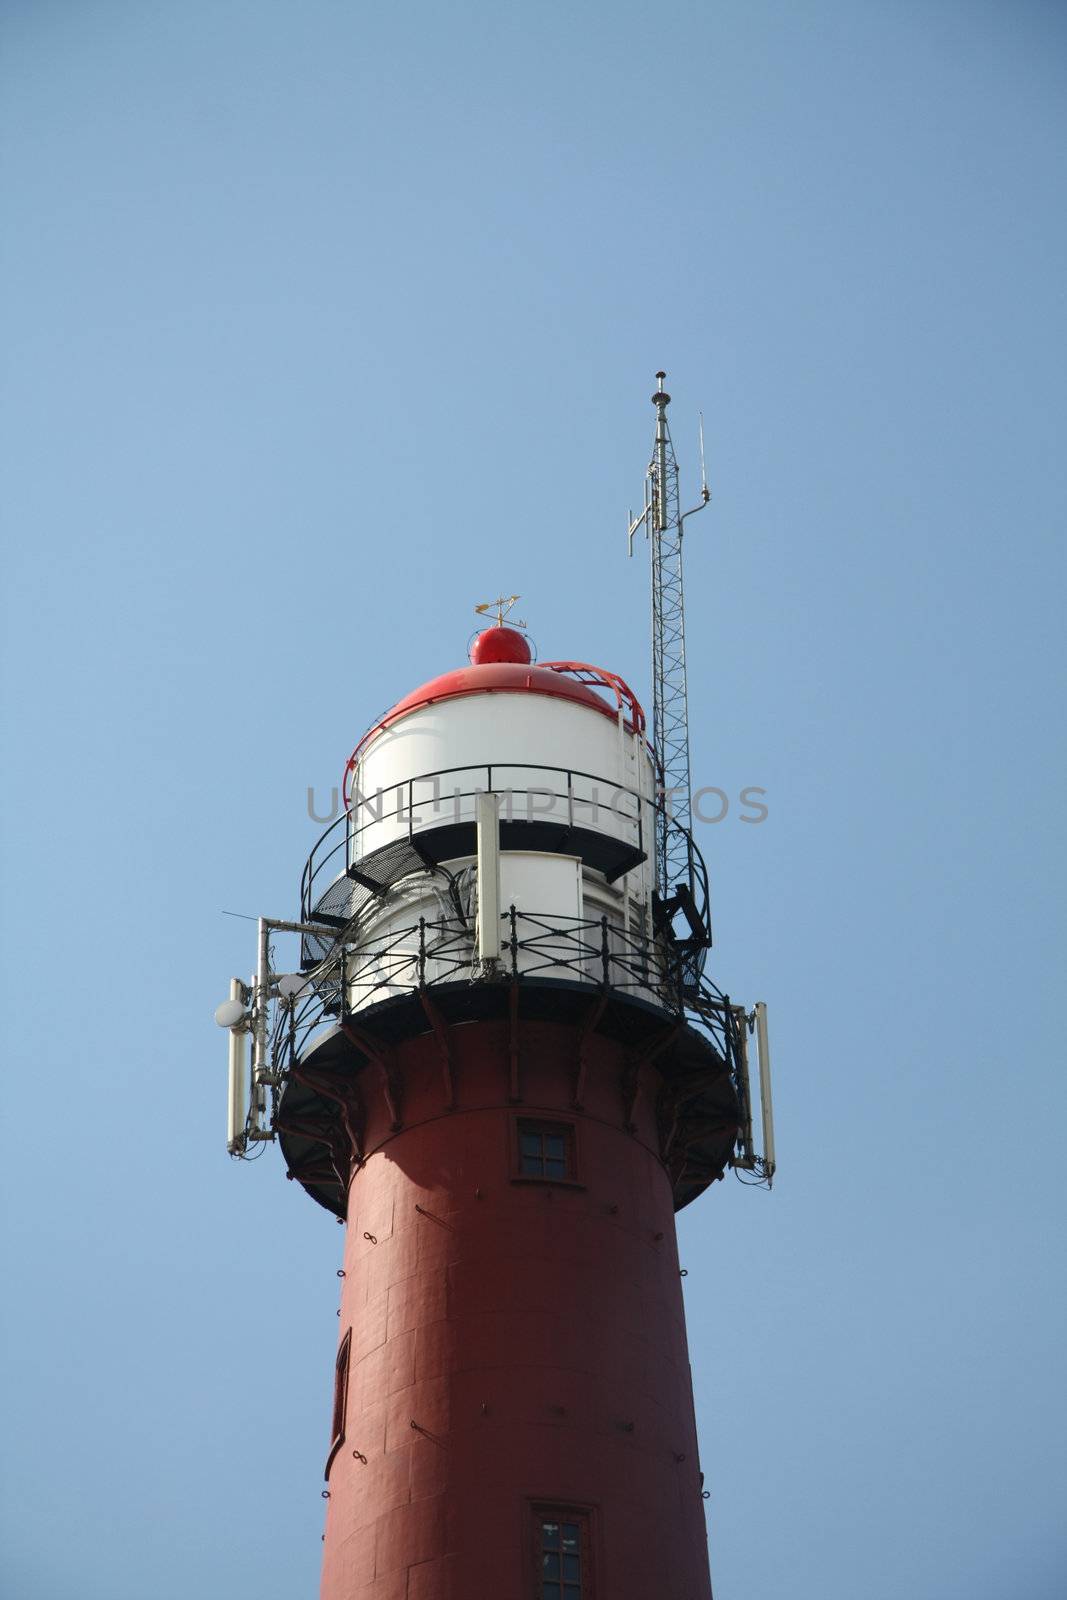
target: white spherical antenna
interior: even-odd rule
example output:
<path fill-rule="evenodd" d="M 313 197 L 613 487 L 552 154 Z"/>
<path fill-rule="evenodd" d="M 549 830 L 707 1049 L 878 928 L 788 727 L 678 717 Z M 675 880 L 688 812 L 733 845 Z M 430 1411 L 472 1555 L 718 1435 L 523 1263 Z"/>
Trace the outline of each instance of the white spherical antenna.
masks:
<path fill-rule="evenodd" d="M 277 993 L 284 1000 L 289 1000 L 299 995 L 308 985 L 307 975 L 300 973 L 281 975 L 277 980 Z"/>
<path fill-rule="evenodd" d="M 247 1014 L 245 1004 L 240 999 L 230 999 L 221 1003 L 215 1010 L 214 1017 L 216 1024 L 221 1028 L 232 1029 L 238 1026 L 245 1020 Z"/>

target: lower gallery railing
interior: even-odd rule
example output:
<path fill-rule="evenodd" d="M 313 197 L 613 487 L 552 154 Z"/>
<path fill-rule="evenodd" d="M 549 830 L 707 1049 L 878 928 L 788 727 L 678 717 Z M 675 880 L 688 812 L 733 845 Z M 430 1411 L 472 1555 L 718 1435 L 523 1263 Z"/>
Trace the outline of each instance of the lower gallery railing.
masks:
<path fill-rule="evenodd" d="M 271 1034 L 271 1054 L 277 1070 L 285 1071 L 305 1051 L 317 1029 L 381 1004 L 445 984 L 554 982 L 593 988 L 662 1008 L 706 1033 L 729 1066 L 735 1057 L 735 1020 L 728 999 L 704 978 L 694 983 L 692 971 L 669 940 L 650 938 L 613 924 L 607 916 L 574 919 L 543 915 L 511 906 L 502 916 L 499 960 L 490 966 L 477 961 L 472 923 L 457 917 L 423 918 L 353 945 L 340 940 L 306 976 L 302 988 L 276 1003 Z"/>

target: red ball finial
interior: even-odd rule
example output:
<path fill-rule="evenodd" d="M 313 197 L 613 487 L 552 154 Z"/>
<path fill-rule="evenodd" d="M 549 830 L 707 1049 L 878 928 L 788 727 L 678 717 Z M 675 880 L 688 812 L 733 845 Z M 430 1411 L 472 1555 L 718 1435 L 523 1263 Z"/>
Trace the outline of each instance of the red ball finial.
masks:
<path fill-rule="evenodd" d="M 508 663 L 524 665 L 531 663 L 532 654 L 528 640 L 522 633 L 498 623 L 476 635 L 470 650 L 471 663 L 477 666 L 501 663 Z"/>

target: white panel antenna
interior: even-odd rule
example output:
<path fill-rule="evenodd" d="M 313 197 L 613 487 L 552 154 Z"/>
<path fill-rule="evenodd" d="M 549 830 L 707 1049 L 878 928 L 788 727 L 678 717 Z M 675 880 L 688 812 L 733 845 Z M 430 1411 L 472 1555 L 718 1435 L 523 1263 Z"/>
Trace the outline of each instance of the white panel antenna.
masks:
<path fill-rule="evenodd" d="M 760 1088 L 764 1151 L 763 1160 L 767 1182 L 771 1183 L 776 1166 L 775 1159 L 770 1057 L 767 1023 L 767 1008 L 765 1003 L 759 1001 L 754 1009 Z"/>
<path fill-rule="evenodd" d="M 238 1153 L 246 1125 L 247 1105 L 246 1101 L 248 1020 L 245 1001 L 245 987 L 239 979 L 233 977 L 230 981 L 230 998 L 217 1009 L 216 1021 L 229 1028 L 228 1118 L 227 1135 L 227 1148 L 230 1154 Z M 221 1021 L 220 1013 L 235 1020 Z"/>
<path fill-rule="evenodd" d="M 477 955 L 483 965 L 495 966 L 499 962 L 501 949 L 499 798 L 497 793 L 478 793 L 476 801 L 477 855 Z"/>

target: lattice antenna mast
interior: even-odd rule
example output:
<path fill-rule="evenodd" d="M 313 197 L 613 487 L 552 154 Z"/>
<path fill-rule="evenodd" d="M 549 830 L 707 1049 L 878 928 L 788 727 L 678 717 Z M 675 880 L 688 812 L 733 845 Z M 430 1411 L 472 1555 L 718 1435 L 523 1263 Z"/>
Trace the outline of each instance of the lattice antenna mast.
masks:
<path fill-rule="evenodd" d="M 667 419 L 670 396 L 664 389 L 665 372 L 659 371 L 652 402 L 657 409 L 653 453 L 646 475 L 644 510 L 630 522 L 629 535 L 631 555 L 634 534 L 643 524 L 651 545 L 653 745 L 660 768 L 664 807 L 657 815 L 657 875 L 659 892 L 666 900 L 680 885 L 693 892 L 694 870 L 690 840 L 691 796 L 683 572 L 684 520 L 706 506 L 711 496 L 704 476 L 702 425 L 701 429 L 702 501 L 685 513 L 680 510 L 678 469 Z"/>

